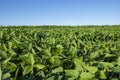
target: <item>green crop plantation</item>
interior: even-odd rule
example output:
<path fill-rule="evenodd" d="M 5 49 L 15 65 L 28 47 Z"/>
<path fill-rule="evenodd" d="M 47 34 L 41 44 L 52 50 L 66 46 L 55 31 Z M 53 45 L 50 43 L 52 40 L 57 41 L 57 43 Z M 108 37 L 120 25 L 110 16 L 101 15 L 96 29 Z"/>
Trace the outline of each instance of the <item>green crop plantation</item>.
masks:
<path fill-rule="evenodd" d="M 0 80 L 120 80 L 120 25 L 109 26 L 105 25 L 107 26 L 12 26 L 8 27 L 2 26 L 0 28 Z"/>

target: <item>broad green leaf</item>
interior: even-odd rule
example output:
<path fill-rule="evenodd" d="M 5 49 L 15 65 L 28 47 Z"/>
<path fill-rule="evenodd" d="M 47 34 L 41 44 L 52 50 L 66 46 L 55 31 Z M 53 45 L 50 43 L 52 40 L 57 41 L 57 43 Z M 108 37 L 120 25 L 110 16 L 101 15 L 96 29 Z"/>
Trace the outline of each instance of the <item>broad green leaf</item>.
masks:
<path fill-rule="evenodd" d="M 95 74 L 98 70 L 98 68 L 93 66 L 88 66 L 86 67 L 85 67 L 90 73 Z"/>
<path fill-rule="evenodd" d="M 24 63 L 25 62 L 27 64 L 29 64 L 34 65 L 35 61 L 34 59 L 34 55 L 32 53 L 29 53 L 25 54 L 20 56 L 20 57 Z"/>
<path fill-rule="evenodd" d="M 8 44 L 8 48 L 11 49 L 12 47 L 12 42 L 9 41 Z"/>
<path fill-rule="evenodd" d="M 59 66 L 60 66 L 62 61 L 58 58 L 54 58 L 54 63 L 58 65 Z"/>
<path fill-rule="evenodd" d="M 47 80 L 55 80 L 55 76 L 51 76 L 46 79 Z"/>
<path fill-rule="evenodd" d="M 8 70 L 9 68 L 10 72 L 14 72 L 16 70 L 17 66 L 17 65 L 12 62 L 8 62 L 9 65 L 7 67 Z"/>
<path fill-rule="evenodd" d="M 8 50 L 10 54 L 11 52 L 11 55 L 16 55 L 16 51 L 15 53 L 13 50 Z"/>
<path fill-rule="evenodd" d="M 106 47 L 105 49 L 108 54 L 110 52 L 109 49 L 109 48 Z"/>
<path fill-rule="evenodd" d="M 6 64 L 11 58 L 10 56 L 9 58 L 3 61 L 3 64 Z"/>
<path fill-rule="evenodd" d="M 28 56 L 30 55 L 28 54 L 23 54 L 25 55 L 20 55 L 20 58 L 22 61 L 27 63 L 30 62 Z"/>
<path fill-rule="evenodd" d="M 50 57 L 49 61 L 53 64 L 54 64 L 55 60 L 54 61 L 54 57 Z"/>
<path fill-rule="evenodd" d="M 31 66 L 25 66 L 23 73 L 23 77 L 24 76 L 29 73 L 33 70 L 33 67 Z"/>
<path fill-rule="evenodd" d="M 31 65 L 34 65 L 35 61 L 34 62 L 34 57 L 32 53 L 31 54 L 30 52 L 28 57 L 30 60 Z"/>
<path fill-rule="evenodd" d="M 80 43 L 86 47 L 89 48 L 85 43 L 80 40 L 79 41 Z"/>
<path fill-rule="evenodd" d="M 99 64 L 103 65 L 105 68 L 109 70 L 109 68 L 113 68 L 114 66 L 112 63 L 108 62 L 99 62 Z"/>
<path fill-rule="evenodd" d="M 35 56 L 36 54 L 36 53 L 34 49 L 32 47 L 32 52 Z"/>
<path fill-rule="evenodd" d="M 51 57 L 51 54 L 49 49 L 45 49 L 44 51 L 47 56 Z"/>
<path fill-rule="evenodd" d="M 52 73 L 56 73 L 63 72 L 63 67 L 59 67 L 54 69 L 53 68 Z"/>
<path fill-rule="evenodd" d="M 57 53 L 60 54 L 63 52 L 63 46 L 62 45 L 58 45 L 56 46 L 57 50 Z"/>
<path fill-rule="evenodd" d="M 55 39 L 53 37 L 52 39 L 52 43 L 54 46 L 55 43 Z"/>
<path fill-rule="evenodd" d="M 5 44 L 3 42 L 3 48 L 6 52 L 7 50 L 7 48 Z"/>
<path fill-rule="evenodd" d="M 42 49 L 38 46 L 35 47 L 40 51 L 42 51 Z"/>
<path fill-rule="evenodd" d="M 73 56 L 71 57 L 75 57 L 77 53 L 77 48 L 72 46 L 70 48 L 70 54 Z"/>
<path fill-rule="evenodd" d="M 7 56 L 6 51 L 4 51 L 0 50 L 0 57 L 3 58 L 7 58 Z"/>
<path fill-rule="evenodd" d="M 75 70 L 65 70 L 65 74 L 66 76 L 70 76 L 74 78 L 77 78 L 79 74 L 79 71 Z"/>
<path fill-rule="evenodd" d="M 79 57 L 79 58 L 74 59 L 75 69 L 78 70 L 82 71 L 83 70 L 83 66 L 85 63 L 83 61 L 83 57 Z"/>
<path fill-rule="evenodd" d="M 118 68 L 115 68 L 114 67 L 113 72 L 118 73 L 120 73 L 120 67 L 116 67 Z"/>
<path fill-rule="evenodd" d="M 12 39 L 18 44 L 21 42 L 15 38 Z"/>
<path fill-rule="evenodd" d="M 100 71 L 100 78 L 103 79 L 107 79 L 105 72 L 103 71 L 104 70 Z"/>
<path fill-rule="evenodd" d="M 45 80 L 62 80 L 62 78 L 63 76 L 58 75 L 54 75 L 49 77 Z"/>
<path fill-rule="evenodd" d="M 45 65 L 40 64 L 36 64 L 33 66 L 39 69 L 41 69 L 45 68 Z"/>
<path fill-rule="evenodd" d="M 8 72 L 4 74 L 3 73 L 2 79 L 5 79 L 3 80 L 10 78 L 10 76 L 11 76 L 9 72 Z"/>
<path fill-rule="evenodd" d="M 32 48 L 32 43 L 30 43 L 29 46 L 29 50 L 33 49 Z"/>
<path fill-rule="evenodd" d="M 90 53 L 90 59 L 94 59 L 95 58 L 99 55 L 98 52 L 99 51 L 94 51 L 96 52 Z"/>
<path fill-rule="evenodd" d="M 84 80 L 82 79 L 87 80 L 89 80 L 93 78 L 94 77 L 96 76 L 88 72 L 82 72 L 80 76 L 81 77 L 80 80 Z"/>
<path fill-rule="evenodd" d="M 106 53 L 104 57 L 105 57 L 105 58 L 114 56 L 114 55 L 107 53 Z"/>

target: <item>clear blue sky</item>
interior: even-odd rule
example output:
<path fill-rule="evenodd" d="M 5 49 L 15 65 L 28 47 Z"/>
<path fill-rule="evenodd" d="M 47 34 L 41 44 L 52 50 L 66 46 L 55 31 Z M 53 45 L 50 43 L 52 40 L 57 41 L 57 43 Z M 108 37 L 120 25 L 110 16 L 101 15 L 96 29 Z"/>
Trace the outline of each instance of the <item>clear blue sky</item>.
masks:
<path fill-rule="evenodd" d="M 0 0 L 0 25 L 107 25 L 120 24 L 120 0 Z"/>

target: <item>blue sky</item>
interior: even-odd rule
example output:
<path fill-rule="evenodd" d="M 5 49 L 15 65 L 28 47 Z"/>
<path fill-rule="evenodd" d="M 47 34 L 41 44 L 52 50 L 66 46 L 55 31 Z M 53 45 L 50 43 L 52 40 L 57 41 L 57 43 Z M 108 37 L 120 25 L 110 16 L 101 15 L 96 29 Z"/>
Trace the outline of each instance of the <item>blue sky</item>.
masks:
<path fill-rule="evenodd" d="M 120 24 L 120 0 L 0 0 L 0 25 L 109 25 Z"/>

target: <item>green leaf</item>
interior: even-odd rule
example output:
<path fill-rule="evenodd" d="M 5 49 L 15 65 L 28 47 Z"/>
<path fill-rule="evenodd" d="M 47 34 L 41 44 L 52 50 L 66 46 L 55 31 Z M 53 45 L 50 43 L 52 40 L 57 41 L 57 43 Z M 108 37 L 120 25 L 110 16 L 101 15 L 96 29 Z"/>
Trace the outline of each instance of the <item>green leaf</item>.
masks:
<path fill-rule="evenodd" d="M 28 57 L 30 55 L 28 54 L 23 54 L 25 55 L 20 55 L 20 59 L 24 62 L 26 63 L 30 63 L 31 64 Z"/>
<path fill-rule="evenodd" d="M 106 58 L 109 57 L 113 57 L 114 55 L 107 53 L 106 54 L 104 57 Z"/>
<path fill-rule="evenodd" d="M 21 42 L 15 38 L 12 39 L 18 44 Z"/>
<path fill-rule="evenodd" d="M 46 79 L 47 80 L 55 80 L 55 76 L 51 76 Z"/>
<path fill-rule="evenodd" d="M 29 50 L 33 49 L 32 48 L 32 43 L 30 43 L 29 46 Z"/>
<path fill-rule="evenodd" d="M 77 53 L 77 48 L 72 46 L 70 48 L 70 54 L 73 56 L 71 57 L 75 57 Z"/>
<path fill-rule="evenodd" d="M 32 53 L 28 53 L 23 55 L 22 56 L 21 54 L 20 59 L 27 64 L 29 64 L 34 65 L 35 61 L 34 59 L 34 55 Z"/>
<path fill-rule="evenodd" d="M 120 73 L 120 67 L 116 67 L 118 68 L 115 68 L 114 67 L 113 72 L 118 73 Z"/>
<path fill-rule="evenodd" d="M 0 57 L 3 58 L 7 58 L 7 56 L 6 51 L 4 51 L 0 50 Z"/>
<path fill-rule="evenodd" d="M 33 67 L 31 66 L 25 66 L 23 73 L 23 77 L 24 76 L 29 73 L 33 70 Z"/>
<path fill-rule="evenodd" d="M 10 56 L 9 58 L 3 61 L 3 64 L 6 64 L 11 58 Z"/>
<path fill-rule="evenodd" d="M 58 58 L 54 58 L 54 63 L 59 66 L 60 66 L 62 61 Z"/>
<path fill-rule="evenodd" d="M 99 55 L 98 52 L 99 51 L 94 51 L 96 52 L 90 53 L 90 59 L 94 59 L 95 58 Z"/>
<path fill-rule="evenodd" d="M 80 40 L 79 41 L 80 43 L 86 47 L 89 48 L 85 43 Z"/>
<path fill-rule="evenodd" d="M 54 57 L 50 57 L 50 60 L 49 58 L 50 63 L 54 64 L 55 60 L 54 61 Z"/>
<path fill-rule="evenodd" d="M 45 65 L 40 64 L 36 64 L 33 66 L 39 69 L 41 69 L 45 68 Z"/>
<path fill-rule="evenodd" d="M 40 51 L 42 51 L 42 49 L 38 46 L 35 47 Z"/>
<path fill-rule="evenodd" d="M 62 80 L 62 77 L 64 76 L 59 76 L 61 75 L 57 76 L 59 75 L 54 75 L 49 77 L 45 80 Z"/>
<path fill-rule="evenodd" d="M 65 70 L 65 74 L 66 76 L 70 76 L 74 78 L 77 78 L 79 74 L 80 73 L 76 70 Z"/>
<path fill-rule="evenodd" d="M 99 62 L 99 64 L 103 65 L 105 68 L 109 70 L 109 68 L 113 68 L 114 66 L 112 63 L 108 62 Z"/>
<path fill-rule="evenodd" d="M 93 78 L 94 77 L 96 76 L 88 72 L 82 72 L 80 76 L 81 77 L 80 80 L 89 80 Z"/>
<path fill-rule="evenodd" d="M 79 58 L 74 59 L 75 69 L 78 70 L 82 71 L 83 69 L 83 67 L 82 67 L 85 63 L 83 61 L 83 57 L 79 57 Z"/>
<path fill-rule="evenodd" d="M 9 41 L 8 44 L 9 49 L 13 48 L 12 47 L 12 42 Z"/>
<path fill-rule="evenodd" d="M 46 55 L 50 57 L 51 57 L 51 54 L 49 49 L 46 49 L 44 50 L 45 54 Z"/>
<path fill-rule="evenodd" d="M 9 53 L 11 53 L 11 55 L 16 55 L 16 52 L 12 51 L 14 50 L 9 50 Z"/>
<path fill-rule="evenodd" d="M 17 65 L 12 62 L 8 62 L 7 70 L 8 69 L 11 71 L 9 72 L 14 72 L 16 70 L 17 66 Z"/>
<path fill-rule="evenodd" d="M 7 48 L 5 44 L 3 42 L 3 48 L 6 52 L 7 50 Z"/>
<path fill-rule="evenodd" d="M 3 73 L 2 79 L 6 79 L 11 77 L 9 76 L 11 76 L 9 72 L 8 72 L 4 74 Z"/>
<path fill-rule="evenodd" d="M 57 50 L 57 53 L 60 54 L 63 52 L 63 46 L 62 45 L 58 45 L 56 46 Z"/>
<path fill-rule="evenodd" d="M 34 49 L 32 47 L 32 52 L 35 56 L 36 54 L 36 53 Z"/>
<path fill-rule="evenodd" d="M 33 54 L 29 53 L 29 56 L 28 57 L 30 60 L 31 65 L 35 65 L 33 64 L 35 63 Z"/>
<path fill-rule="evenodd" d="M 18 73 L 19 69 L 18 67 L 16 71 L 15 70 L 15 75 L 13 79 L 14 80 L 18 79 L 17 78 Z"/>
<path fill-rule="evenodd" d="M 63 67 L 59 67 L 54 69 L 53 68 L 52 73 L 56 73 L 63 72 Z"/>
<path fill-rule="evenodd" d="M 88 66 L 86 67 L 85 67 L 90 73 L 95 74 L 98 70 L 98 68 L 93 66 Z"/>
<path fill-rule="evenodd" d="M 75 77 L 71 77 L 66 80 L 76 80 Z"/>
<path fill-rule="evenodd" d="M 104 70 L 100 71 L 100 78 L 103 79 L 107 79 L 104 71 L 102 71 Z"/>
<path fill-rule="evenodd" d="M 52 43 L 54 46 L 55 43 L 55 39 L 53 37 L 52 39 Z"/>

